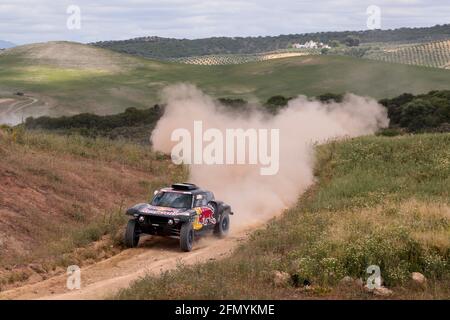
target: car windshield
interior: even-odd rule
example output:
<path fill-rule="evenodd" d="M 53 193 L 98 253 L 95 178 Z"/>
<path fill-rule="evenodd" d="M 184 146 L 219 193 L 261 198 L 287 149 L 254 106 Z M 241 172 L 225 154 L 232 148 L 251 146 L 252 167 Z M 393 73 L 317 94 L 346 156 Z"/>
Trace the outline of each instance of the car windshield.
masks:
<path fill-rule="evenodd" d="M 175 192 L 161 192 L 154 196 L 151 202 L 152 205 L 156 206 L 176 208 L 191 208 L 192 202 L 192 194 L 187 194 Z"/>

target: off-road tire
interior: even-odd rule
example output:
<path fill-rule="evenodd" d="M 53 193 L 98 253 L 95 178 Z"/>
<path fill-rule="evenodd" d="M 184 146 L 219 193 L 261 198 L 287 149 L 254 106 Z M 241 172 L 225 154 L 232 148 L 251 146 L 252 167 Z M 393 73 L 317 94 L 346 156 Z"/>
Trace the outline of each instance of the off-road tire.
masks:
<path fill-rule="evenodd" d="M 214 233 L 217 237 L 222 238 L 226 237 L 228 235 L 230 224 L 230 219 L 229 214 L 227 211 L 226 213 L 222 213 L 219 220 L 216 225 L 214 229 Z"/>
<path fill-rule="evenodd" d="M 194 230 L 191 222 L 187 222 L 182 224 L 180 231 L 180 247 L 182 251 L 187 252 L 191 251 L 193 246 L 194 240 Z"/>
<path fill-rule="evenodd" d="M 130 220 L 129 220 L 126 228 L 124 240 L 125 244 L 128 248 L 136 248 L 139 242 L 139 238 L 138 225 L 136 220 L 132 219 Z"/>

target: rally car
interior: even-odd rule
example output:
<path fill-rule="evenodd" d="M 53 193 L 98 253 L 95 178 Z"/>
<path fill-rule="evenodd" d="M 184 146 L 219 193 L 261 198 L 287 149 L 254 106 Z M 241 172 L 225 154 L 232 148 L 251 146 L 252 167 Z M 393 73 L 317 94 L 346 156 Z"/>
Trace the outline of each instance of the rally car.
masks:
<path fill-rule="evenodd" d="M 211 232 L 220 237 L 224 237 L 228 234 L 230 225 L 230 217 L 233 213 L 230 206 L 221 201 L 215 200 L 213 192 L 201 189 L 197 186 L 190 183 L 178 183 L 171 186 L 154 191 L 154 196 L 150 203 L 144 203 L 138 204 L 127 210 L 126 214 L 132 217 L 128 222 L 125 234 L 125 243 L 127 247 L 136 247 L 139 242 L 140 236 L 144 234 L 153 235 L 174 237 L 179 238 L 181 250 L 187 252 L 192 250 L 195 237 Z"/>

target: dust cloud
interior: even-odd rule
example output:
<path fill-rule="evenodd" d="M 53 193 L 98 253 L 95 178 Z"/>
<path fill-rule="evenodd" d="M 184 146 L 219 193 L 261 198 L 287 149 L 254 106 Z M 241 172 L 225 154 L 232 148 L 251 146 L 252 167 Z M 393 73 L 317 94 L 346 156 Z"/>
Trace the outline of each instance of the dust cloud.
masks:
<path fill-rule="evenodd" d="M 373 99 L 347 94 L 342 103 L 324 103 L 301 96 L 291 100 L 288 105 L 275 116 L 269 116 L 257 106 L 252 106 L 250 111 L 242 115 L 237 115 L 191 84 L 178 84 L 166 88 L 163 93 L 163 99 L 167 105 L 165 113 L 158 123 L 151 137 L 153 148 L 158 151 L 169 153 L 177 142 L 171 141 L 171 135 L 174 129 L 185 128 L 192 132 L 194 121 L 202 120 L 204 129 L 215 128 L 221 130 L 241 128 L 245 130 L 251 128 L 279 129 L 279 170 L 277 174 L 265 176 L 260 174 L 260 165 L 208 165 L 204 164 L 190 165 L 190 181 L 214 192 L 217 199 L 223 200 L 231 205 L 236 215 L 232 218 L 233 228 L 246 227 L 268 219 L 280 213 L 286 208 L 294 204 L 298 198 L 314 181 L 313 171 L 314 161 L 314 144 L 322 143 L 328 140 L 372 134 L 377 130 L 388 125 L 386 110 Z"/>

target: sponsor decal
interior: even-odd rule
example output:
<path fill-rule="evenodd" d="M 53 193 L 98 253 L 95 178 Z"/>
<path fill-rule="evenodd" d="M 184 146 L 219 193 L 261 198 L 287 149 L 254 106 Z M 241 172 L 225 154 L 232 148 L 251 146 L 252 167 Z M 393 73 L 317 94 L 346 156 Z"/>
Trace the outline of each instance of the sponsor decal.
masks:
<path fill-rule="evenodd" d="M 216 219 L 214 217 L 214 213 L 211 207 L 198 207 L 194 209 L 196 212 L 196 217 L 193 223 L 193 226 L 194 230 L 199 230 L 203 228 L 204 226 L 216 223 Z"/>
<path fill-rule="evenodd" d="M 137 209 L 142 213 L 152 214 L 161 215 L 177 215 L 183 210 L 178 209 L 161 207 L 146 205 L 139 208 Z"/>
<path fill-rule="evenodd" d="M 193 209 L 196 211 L 196 215 L 195 219 L 193 223 L 193 226 L 194 230 L 199 230 L 203 228 L 203 224 L 200 221 L 200 217 L 202 213 L 202 212 L 201 208 L 198 207 Z"/>
<path fill-rule="evenodd" d="M 202 210 L 202 212 L 199 218 L 199 222 L 203 224 L 203 225 L 214 224 L 216 223 L 215 219 L 213 215 L 213 211 L 208 207 L 204 207 L 200 210 Z"/>

